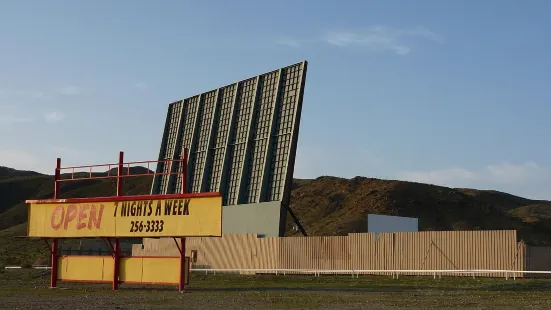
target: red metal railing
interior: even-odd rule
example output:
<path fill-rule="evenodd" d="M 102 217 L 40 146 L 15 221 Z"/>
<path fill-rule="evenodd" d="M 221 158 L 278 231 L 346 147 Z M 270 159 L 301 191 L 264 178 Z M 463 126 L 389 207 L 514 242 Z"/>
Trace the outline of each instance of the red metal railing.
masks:
<path fill-rule="evenodd" d="M 57 158 L 57 165 L 55 171 L 55 180 L 54 199 L 59 199 L 59 183 L 70 181 L 98 179 L 102 179 L 117 178 L 117 196 L 122 196 L 122 178 L 129 177 L 172 175 L 183 174 L 182 194 L 186 191 L 185 174 L 187 167 L 188 150 L 184 149 L 181 159 L 167 160 L 154 160 L 146 161 L 124 162 L 124 152 L 119 152 L 119 163 L 78 166 L 61 167 L 61 158 Z M 156 172 L 151 169 L 151 164 L 168 164 L 167 172 Z M 147 169 L 147 173 L 131 173 L 131 167 L 140 166 Z M 179 171 L 171 172 L 172 164 L 180 162 Z M 92 171 L 103 167 L 105 171 Z M 116 174 L 112 171 L 116 167 Z"/>
<path fill-rule="evenodd" d="M 60 174 L 69 174 L 62 172 L 70 169 L 70 178 L 60 178 L 58 182 L 89 179 L 102 179 L 119 177 L 115 174 L 110 171 L 114 168 L 119 168 L 120 164 L 106 164 L 83 166 L 61 167 L 59 168 Z M 181 174 L 181 172 L 167 172 L 157 173 L 152 171 L 150 167 L 152 163 L 166 163 L 170 164 L 173 162 L 183 162 L 183 159 L 179 159 L 175 160 L 142 161 L 123 163 L 123 167 L 120 167 L 123 172 L 120 177 L 141 176 L 154 176 L 158 175 Z M 131 165 L 143 165 L 147 163 L 147 167 L 141 166 L 148 169 L 148 173 L 130 174 Z M 104 167 L 108 170 L 105 172 L 92 171 L 93 168 L 100 168 Z M 82 177 L 74 175 L 76 174 L 84 174 L 85 172 L 88 176 Z M 100 173 L 107 173 L 107 175 L 94 176 L 94 174 L 98 174 Z M 78 169 L 89 169 L 89 171 L 74 171 Z"/>

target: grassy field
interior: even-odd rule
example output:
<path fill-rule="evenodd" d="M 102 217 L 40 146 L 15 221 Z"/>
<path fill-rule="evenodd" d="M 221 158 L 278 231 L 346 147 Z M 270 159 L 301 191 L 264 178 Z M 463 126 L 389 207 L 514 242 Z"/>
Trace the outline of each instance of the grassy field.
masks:
<path fill-rule="evenodd" d="M 176 291 L 176 287 L 142 286 L 122 285 L 119 291 L 111 291 L 110 284 L 72 284 L 60 283 L 59 288 L 47 289 L 49 282 L 48 271 L 18 270 L 0 272 L 0 308 L 6 309 L 164 309 L 318 309 L 388 309 L 409 307 L 425 309 L 444 308 L 458 309 L 462 308 L 487 309 L 551 309 L 551 280 L 520 279 L 514 280 L 497 279 L 445 278 L 435 280 L 429 277 L 404 277 L 400 278 L 364 276 L 357 279 L 341 276 L 261 276 L 211 275 L 193 274 L 191 284 L 186 293 L 181 294 Z"/>

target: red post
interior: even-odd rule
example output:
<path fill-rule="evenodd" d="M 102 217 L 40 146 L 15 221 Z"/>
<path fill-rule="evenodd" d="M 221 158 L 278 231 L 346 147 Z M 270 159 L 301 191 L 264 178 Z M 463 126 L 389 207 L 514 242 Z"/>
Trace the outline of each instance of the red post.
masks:
<path fill-rule="evenodd" d="M 114 242 L 113 252 L 114 258 L 114 267 L 112 287 L 113 290 L 117 290 L 119 284 L 120 262 L 120 239 L 115 237 Z M 123 180 L 122 176 L 124 172 L 124 152 L 120 151 L 119 154 L 119 159 L 117 173 L 117 191 L 116 196 L 118 197 L 122 196 Z M 130 171 L 127 173 L 130 174 Z"/>
<path fill-rule="evenodd" d="M 117 172 L 117 191 L 116 195 L 117 197 L 122 196 L 122 188 L 123 184 L 122 180 L 124 161 L 124 152 L 120 151 L 122 152 L 119 152 L 119 160 Z"/>
<path fill-rule="evenodd" d="M 51 268 L 50 287 L 55 289 L 57 282 L 57 267 L 58 263 L 57 260 L 58 240 L 53 237 L 51 248 Z M 58 199 L 60 191 L 60 182 L 59 184 L 61 165 L 61 158 L 56 158 L 56 167 L 54 175 L 54 199 Z"/>
<path fill-rule="evenodd" d="M 54 177 L 54 199 L 58 199 L 59 193 L 59 184 L 58 180 L 60 179 L 61 159 L 62 158 L 57 158 L 56 165 L 56 167 Z"/>
<path fill-rule="evenodd" d="M 189 285 L 191 274 L 190 271 L 191 273 L 191 259 L 192 258 L 188 257 L 187 264 L 188 275 L 186 279 L 187 281 L 184 283 L 187 285 Z"/>
<path fill-rule="evenodd" d="M 185 287 L 185 272 L 186 266 L 185 262 L 186 248 L 186 238 L 180 238 L 181 247 L 180 248 L 180 265 L 179 288 L 179 292 L 183 292 Z M 188 161 L 189 152 L 187 148 L 184 148 L 183 154 L 182 171 L 182 184 L 181 193 L 183 194 L 187 192 L 187 179 L 186 181 Z"/>
<path fill-rule="evenodd" d="M 115 238 L 114 246 L 113 251 L 114 249 L 114 269 L 112 287 L 113 290 L 117 290 L 119 284 L 120 262 L 120 240 L 119 238 Z"/>
<path fill-rule="evenodd" d="M 183 194 L 187 192 L 187 180 L 186 180 L 188 164 L 188 157 L 189 152 L 187 148 L 184 148 L 183 154 L 182 171 L 182 184 L 181 193 Z"/>
<path fill-rule="evenodd" d="M 51 289 L 56 287 L 57 277 L 57 266 L 58 264 L 57 260 L 58 240 L 54 238 L 53 240 L 52 238 L 51 255 L 51 277 L 50 281 L 51 281 L 50 285 Z"/>
<path fill-rule="evenodd" d="M 178 289 L 179 287 L 179 292 L 183 292 L 185 287 L 185 271 L 186 267 L 187 267 L 185 263 L 186 245 L 186 239 L 184 238 L 179 238 L 181 239 L 180 256 L 180 267 L 179 284 Z"/>
<path fill-rule="evenodd" d="M 120 252 L 121 246 L 119 238 L 115 238 L 115 243 L 113 246 L 113 290 L 116 291 L 119 287 L 120 260 Z M 117 197 L 122 196 L 122 187 L 123 183 L 122 180 L 122 176 L 124 173 L 124 152 L 120 151 L 119 154 L 119 163 L 117 169 Z M 127 172 L 130 174 L 130 171 Z"/>

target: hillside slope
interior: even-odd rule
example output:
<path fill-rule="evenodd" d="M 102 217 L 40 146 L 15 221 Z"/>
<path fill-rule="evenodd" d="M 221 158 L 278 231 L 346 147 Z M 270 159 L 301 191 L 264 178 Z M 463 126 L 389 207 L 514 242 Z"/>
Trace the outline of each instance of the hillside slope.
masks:
<path fill-rule="evenodd" d="M 518 230 L 520 238 L 532 244 L 551 244 L 551 223 L 548 218 L 551 213 L 551 203 L 547 201 L 535 201 L 495 191 L 484 191 L 469 189 L 455 189 L 418 183 L 357 177 L 352 179 L 347 179 L 332 177 L 321 177 L 301 186 L 296 186 L 292 193 L 291 206 L 309 235 L 344 235 L 351 232 L 364 232 L 367 227 L 367 213 L 413 217 L 418 217 L 420 230 L 461 230 L 514 229 Z M 289 235 L 298 235 L 299 233 L 292 230 L 292 221 L 288 218 L 287 229 Z M 526 206 L 537 206 L 537 212 L 526 213 Z"/>
<path fill-rule="evenodd" d="M 14 177 L 21 176 L 35 176 L 40 175 L 42 174 L 32 171 L 26 171 L 18 170 L 11 168 L 3 166 L 0 166 L 0 178 Z"/>
<path fill-rule="evenodd" d="M 359 177 L 348 179 L 324 176 L 313 180 L 295 180 L 292 192 L 291 207 L 300 219 L 309 235 L 345 235 L 351 232 L 364 232 L 366 227 L 368 213 L 403 216 L 419 217 L 420 230 L 516 229 L 523 240 L 532 244 L 551 244 L 551 202 L 531 200 L 495 191 L 483 191 L 471 189 L 456 189 L 417 183 Z M 53 198 L 53 177 L 25 172 L 20 173 L 12 169 L 9 177 L 0 178 L 0 194 L 3 198 L 0 203 L 0 263 L 32 260 L 45 254 L 45 247 L 42 241 L 22 240 L 14 236 L 25 236 L 27 213 L 26 199 Z M 114 194 L 115 184 L 113 179 L 101 180 L 63 182 L 61 188 L 61 198 L 78 197 L 110 196 Z M 152 177 L 125 178 L 123 190 L 127 195 L 149 194 Z M 288 216 L 287 229 L 289 235 L 300 235 L 292 229 L 293 225 L 290 215 Z"/>

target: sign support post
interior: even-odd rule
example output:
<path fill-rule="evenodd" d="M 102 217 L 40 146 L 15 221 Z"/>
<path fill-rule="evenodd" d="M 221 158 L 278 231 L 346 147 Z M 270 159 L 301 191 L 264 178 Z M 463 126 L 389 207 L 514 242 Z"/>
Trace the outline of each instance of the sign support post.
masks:
<path fill-rule="evenodd" d="M 112 290 L 117 290 L 119 285 L 120 263 L 120 238 L 114 238 L 113 254 L 114 264 L 113 281 L 112 286 Z M 117 172 L 116 191 L 116 197 L 122 197 L 123 181 L 122 177 L 124 166 L 124 152 L 120 151 L 119 154 L 119 159 Z M 128 169 L 128 175 L 130 175 L 130 171 Z"/>
<path fill-rule="evenodd" d="M 114 242 L 114 269 L 113 278 L 112 289 L 117 291 L 119 283 L 120 263 L 120 239 L 115 237 Z"/>
<path fill-rule="evenodd" d="M 179 282 L 178 289 L 179 287 L 179 292 L 183 292 L 185 288 L 185 268 L 186 270 L 185 261 L 185 250 L 186 242 L 185 238 L 180 238 L 181 247 L 180 248 L 180 267 Z"/>
<path fill-rule="evenodd" d="M 186 243 L 186 238 L 180 238 L 180 264 L 179 287 L 179 292 L 183 292 L 185 288 L 185 270 L 186 266 L 185 265 Z M 186 181 L 187 173 L 187 166 L 189 153 L 187 148 L 184 148 L 182 156 L 183 157 L 182 168 L 182 180 L 181 193 L 183 194 L 187 193 L 187 179 Z"/>
<path fill-rule="evenodd" d="M 51 252 L 51 264 L 52 266 L 51 271 L 50 284 L 50 288 L 55 288 L 57 283 L 57 267 L 58 263 L 57 258 L 58 243 L 58 239 L 54 238 L 52 239 Z"/>
<path fill-rule="evenodd" d="M 50 287 L 55 289 L 57 282 L 57 267 L 58 263 L 57 259 L 58 245 L 58 239 L 52 237 L 52 244 L 50 248 L 51 254 L 51 264 Z M 61 172 L 61 158 L 56 158 L 56 167 L 54 175 L 54 199 L 59 199 L 60 186 L 59 181 Z"/>

